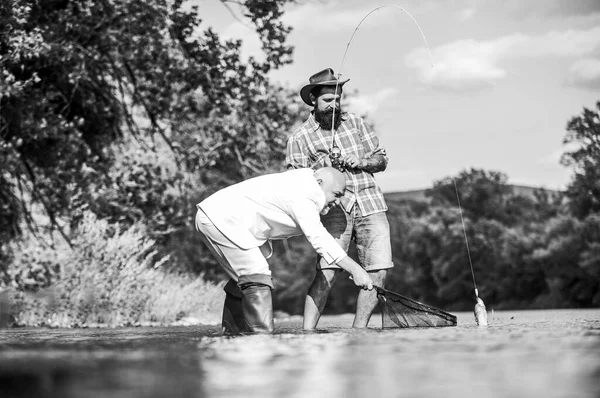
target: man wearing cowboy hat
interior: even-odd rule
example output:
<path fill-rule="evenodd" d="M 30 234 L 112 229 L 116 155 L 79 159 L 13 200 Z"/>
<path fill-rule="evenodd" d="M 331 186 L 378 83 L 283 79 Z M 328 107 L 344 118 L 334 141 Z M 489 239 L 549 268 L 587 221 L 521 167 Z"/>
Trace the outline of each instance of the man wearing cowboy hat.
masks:
<path fill-rule="evenodd" d="M 388 162 L 385 150 L 372 130 L 361 118 L 353 114 L 341 112 L 340 102 L 343 86 L 348 80 L 338 80 L 332 69 L 328 68 L 314 74 L 300 92 L 301 99 L 312 108 L 307 120 L 292 134 L 287 143 L 286 161 L 289 169 L 312 167 L 316 169 L 327 166 L 333 166 L 344 172 L 347 184 L 340 205 L 330 210 L 328 214 L 321 217 L 322 224 L 347 252 L 351 239 L 355 241 L 360 263 L 369 274 L 374 284 L 383 287 L 388 268 L 393 268 L 389 227 L 386 215 L 387 207 L 381 190 L 375 180 L 373 173 L 384 171 Z M 324 308 L 330 288 L 342 270 L 334 264 L 329 264 L 320 257 L 317 263 L 317 273 L 306 298 L 304 312 L 304 329 L 314 329 Z M 365 328 L 377 303 L 376 290 L 359 292 L 353 328 Z"/>

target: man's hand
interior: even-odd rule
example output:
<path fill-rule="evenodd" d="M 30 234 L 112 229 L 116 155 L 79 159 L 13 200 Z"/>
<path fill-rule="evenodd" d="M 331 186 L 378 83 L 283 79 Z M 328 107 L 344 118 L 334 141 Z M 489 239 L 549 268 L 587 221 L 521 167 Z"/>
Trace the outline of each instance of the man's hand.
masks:
<path fill-rule="evenodd" d="M 344 163 L 348 166 L 353 169 L 360 168 L 364 167 L 364 159 L 359 159 L 356 155 L 350 154 L 349 155 L 345 155 L 342 159 Z"/>
<path fill-rule="evenodd" d="M 325 155 L 321 157 L 322 162 L 323 160 L 324 167 L 332 167 L 332 163 L 331 159 L 329 155 Z"/>
<path fill-rule="evenodd" d="M 338 266 L 351 274 L 350 278 L 354 281 L 355 285 L 363 289 L 369 290 L 373 290 L 373 282 L 368 273 L 357 263 L 348 256 L 347 255 L 341 259 L 336 262 Z"/>
<path fill-rule="evenodd" d="M 360 271 L 355 272 L 350 278 L 354 281 L 355 285 L 363 289 L 368 290 L 372 290 L 373 288 L 373 283 L 369 275 L 365 270 L 361 268 Z"/>

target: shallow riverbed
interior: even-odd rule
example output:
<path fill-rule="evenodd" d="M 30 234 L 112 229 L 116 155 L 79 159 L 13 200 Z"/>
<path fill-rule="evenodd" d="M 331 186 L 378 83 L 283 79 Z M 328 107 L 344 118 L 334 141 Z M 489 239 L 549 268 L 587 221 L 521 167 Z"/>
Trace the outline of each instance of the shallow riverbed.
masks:
<path fill-rule="evenodd" d="M 472 313 L 458 313 L 458 327 L 417 329 L 379 329 L 380 317 L 374 314 L 369 330 L 357 331 L 351 329 L 352 315 L 324 316 L 316 333 L 301 332 L 299 317 L 276 321 L 276 334 L 229 337 L 219 336 L 217 326 L 191 327 L 101 329 L 0 329 L 0 396 L 4 398 L 28 396 L 35 397 L 456 397 L 600 397 L 600 309 L 588 310 L 513 311 L 489 313 L 490 326 L 482 328 L 475 324 Z"/>

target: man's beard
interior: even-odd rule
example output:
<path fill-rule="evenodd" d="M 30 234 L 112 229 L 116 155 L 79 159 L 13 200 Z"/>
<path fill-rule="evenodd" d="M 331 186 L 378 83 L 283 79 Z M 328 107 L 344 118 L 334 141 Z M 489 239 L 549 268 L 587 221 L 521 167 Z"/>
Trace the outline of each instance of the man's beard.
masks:
<path fill-rule="evenodd" d="M 332 130 L 333 109 L 329 109 L 325 111 L 320 111 L 315 108 L 314 113 L 315 120 L 319 123 L 320 127 L 325 130 Z M 334 125 L 336 131 L 341 124 L 342 118 L 342 114 L 341 109 L 335 110 L 335 116 Z"/>

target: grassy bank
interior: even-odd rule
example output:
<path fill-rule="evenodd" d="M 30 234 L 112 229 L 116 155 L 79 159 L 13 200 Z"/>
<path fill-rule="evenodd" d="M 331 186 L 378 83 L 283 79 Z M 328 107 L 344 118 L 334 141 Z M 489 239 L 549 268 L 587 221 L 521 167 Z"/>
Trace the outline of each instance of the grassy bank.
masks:
<path fill-rule="evenodd" d="M 181 273 L 165 272 L 163 266 L 169 262 L 169 257 L 157 258 L 153 240 L 146 238 L 143 226 L 135 225 L 123 231 L 89 213 L 84 216 L 71 247 L 62 241 L 49 245 L 29 234 L 10 248 L 14 256 L 8 268 L 9 286 L 3 286 L 0 301 L 1 318 L 4 325 L 19 326 L 80 327 L 188 324 L 211 324 L 219 322 L 222 306 L 223 294 L 221 286 Z"/>

